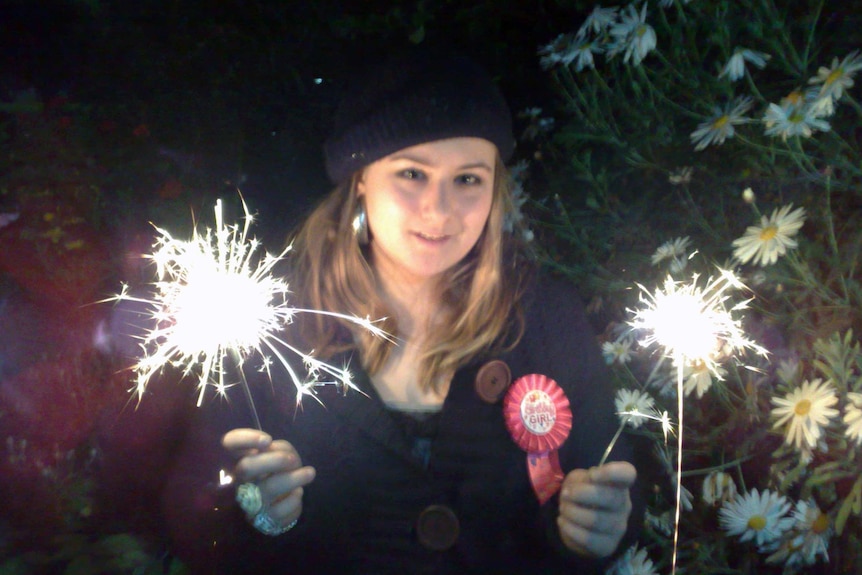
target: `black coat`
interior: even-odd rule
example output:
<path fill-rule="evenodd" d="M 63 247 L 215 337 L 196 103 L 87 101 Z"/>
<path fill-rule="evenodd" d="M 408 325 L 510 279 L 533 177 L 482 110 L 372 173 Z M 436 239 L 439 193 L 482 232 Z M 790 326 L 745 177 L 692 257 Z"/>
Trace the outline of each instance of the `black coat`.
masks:
<path fill-rule="evenodd" d="M 193 428 L 165 499 L 178 553 L 196 573 L 458 573 L 600 573 L 604 565 L 575 555 L 563 547 L 557 531 L 558 498 L 554 497 L 541 507 L 529 481 L 525 453 L 514 443 L 504 423 L 501 400 L 491 403 L 481 398 L 474 383 L 478 369 L 491 359 L 501 359 L 509 366 L 513 379 L 536 372 L 554 379 L 564 390 L 573 411 L 572 431 L 558 453 L 563 472 L 596 466 L 618 426 L 608 371 L 576 293 L 568 283 L 542 276 L 527 294 L 525 334 L 515 349 L 496 358 L 483 358 L 456 372 L 440 415 L 432 422 L 418 423 L 385 407 L 365 374 L 354 362 L 351 370 L 362 393 L 351 391 L 344 395 L 322 391 L 319 402 L 307 397 L 297 410 L 289 385 L 258 385 L 257 390 L 273 391 L 262 418 L 264 431 L 293 443 L 305 463 L 317 469 L 316 480 L 304 489 L 303 515 L 294 530 L 275 538 L 256 533 L 247 525 L 232 499 L 234 490 L 215 486 L 219 467 L 231 468 L 218 446 L 222 432 L 234 426 L 250 427 L 247 411 L 238 397 L 228 415 L 206 405 L 201 410 L 202 423 Z M 450 510 L 457 519 L 457 539 L 445 550 L 428 549 L 429 541 L 417 531 L 417 520 L 430 505 L 451 520 Z M 644 505 L 639 483 L 632 490 L 634 508 L 620 552 L 633 542 L 642 525 Z M 610 459 L 635 462 L 632 448 L 623 435 Z M 451 536 L 451 524 L 432 522 L 430 546 Z"/>

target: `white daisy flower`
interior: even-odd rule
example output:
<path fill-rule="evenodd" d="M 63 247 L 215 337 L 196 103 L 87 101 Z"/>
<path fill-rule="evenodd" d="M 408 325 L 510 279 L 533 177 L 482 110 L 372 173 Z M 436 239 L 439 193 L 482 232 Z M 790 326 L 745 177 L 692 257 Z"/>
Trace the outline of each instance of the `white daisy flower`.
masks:
<path fill-rule="evenodd" d="M 647 6 L 645 2 L 639 14 L 634 4 L 629 4 L 621 15 L 620 20 L 610 28 L 610 33 L 616 40 L 616 44 L 612 51 L 612 55 L 625 50 L 624 63 L 631 59 L 634 65 L 639 65 L 645 56 L 656 48 L 657 42 L 656 33 L 652 26 L 646 23 Z"/>
<path fill-rule="evenodd" d="M 766 62 L 772 57 L 768 54 L 744 48 L 738 47 L 723 68 L 718 77 L 722 77 L 727 76 L 731 82 L 735 82 L 744 76 L 746 68 L 745 64 L 747 62 L 761 69 L 765 68 Z"/>
<path fill-rule="evenodd" d="M 682 486 L 680 490 L 680 508 L 684 511 L 693 511 L 693 506 L 694 496 L 689 489 L 684 486 Z M 678 478 L 676 472 L 670 474 L 672 486 L 675 494 L 678 486 Z"/>
<path fill-rule="evenodd" d="M 809 84 L 815 85 L 820 83 L 819 95 L 824 98 L 827 97 L 833 102 L 838 100 L 842 97 L 844 90 L 848 89 L 854 85 L 853 75 L 858 71 L 862 69 L 862 55 L 857 49 L 844 58 L 840 63 L 837 57 L 833 59 L 832 65 L 828 68 L 824 67 L 820 67 L 816 76 L 809 80 Z"/>
<path fill-rule="evenodd" d="M 617 20 L 618 7 L 607 8 L 597 5 L 587 17 L 582 25 L 576 34 L 578 38 L 583 38 L 590 31 L 597 35 L 600 35 Z"/>
<path fill-rule="evenodd" d="M 540 57 L 540 65 L 546 70 L 560 64 L 571 62 L 575 57 L 569 53 L 573 42 L 573 38 L 571 34 L 560 34 L 550 43 L 541 47 L 537 52 Z"/>
<path fill-rule="evenodd" d="M 793 525 L 793 518 L 786 515 L 792 506 L 783 495 L 766 490 L 761 494 L 757 489 L 753 489 L 747 493 L 723 504 L 719 512 L 719 522 L 722 528 L 732 536 L 739 536 L 741 542 L 752 541 L 760 548 L 768 548 L 779 540 Z"/>
<path fill-rule="evenodd" d="M 687 257 L 687 250 L 691 242 L 689 236 L 678 237 L 663 244 L 654 252 L 651 259 L 652 265 L 656 265 L 665 260 Z"/>
<path fill-rule="evenodd" d="M 660 361 L 653 369 L 650 373 L 645 384 L 647 387 L 655 389 L 657 394 L 662 397 L 671 398 L 676 398 L 677 394 L 677 369 L 669 362 L 662 362 Z"/>
<path fill-rule="evenodd" d="M 830 95 L 821 96 L 819 88 L 815 87 L 805 92 L 805 100 L 808 104 L 810 113 L 814 118 L 828 117 L 833 115 L 835 110 L 834 99 Z"/>
<path fill-rule="evenodd" d="M 707 363 L 698 360 L 692 363 L 686 364 L 683 369 L 684 385 L 683 383 L 684 396 L 688 396 L 696 390 L 698 399 L 702 398 L 712 385 L 713 381 L 713 372 L 720 381 L 727 372 L 720 366 L 713 366 L 712 371 Z"/>
<path fill-rule="evenodd" d="M 760 226 L 749 226 L 743 236 L 733 241 L 734 256 L 742 265 L 752 260 L 754 264 L 764 266 L 773 264 L 790 249 L 797 247 L 798 243 L 793 237 L 803 225 L 805 220 L 805 211 L 802 207 L 792 210 L 792 204 L 775 209 L 769 217 L 762 216 Z"/>
<path fill-rule="evenodd" d="M 857 446 L 862 446 L 862 393 L 850 392 L 847 395 L 848 404 L 845 404 L 843 421 L 847 427 L 846 431 L 846 435 L 849 440 L 855 441 Z"/>
<path fill-rule="evenodd" d="M 766 559 L 766 563 L 777 564 L 783 564 L 788 568 L 794 568 L 813 565 L 817 560 L 819 556 L 828 562 L 828 546 L 833 530 L 829 516 L 821 511 L 813 500 L 797 502 L 792 513 L 794 524 L 792 528 L 785 536 L 781 544 L 775 552 Z"/>
<path fill-rule="evenodd" d="M 797 384 L 801 374 L 799 361 L 793 357 L 788 359 L 779 360 L 776 370 L 776 374 L 781 382 L 789 386 Z"/>
<path fill-rule="evenodd" d="M 645 523 L 654 530 L 666 536 L 670 536 L 673 532 L 673 524 L 674 522 L 670 511 L 665 511 L 659 516 L 652 514 L 648 508 L 645 512 Z"/>
<path fill-rule="evenodd" d="M 707 121 L 700 124 L 696 130 L 690 134 L 691 143 L 695 145 L 695 151 L 701 151 L 713 144 L 720 145 L 724 143 L 726 139 L 731 138 L 736 134 L 734 126 L 750 121 L 743 116 L 750 108 L 753 102 L 751 97 L 738 97 L 726 103 L 724 107 L 714 106 L 713 113 Z"/>
<path fill-rule="evenodd" d="M 807 565 L 815 564 L 818 555 L 828 562 L 828 544 L 833 532 L 832 524 L 828 515 L 821 511 L 813 500 L 807 501 L 798 501 L 792 514 L 795 520 L 794 531 L 798 532 L 801 538 L 801 547 L 800 551 Z"/>
<path fill-rule="evenodd" d="M 836 391 L 829 381 L 818 379 L 804 381 L 800 387 L 792 390 L 782 398 L 772 398 L 772 403 L 776 406 L 771 410 L 772 416 L 776 418 L 773 428 L 777 429 L 787 424 L 785 435 L 786 443 L 794 445 L 798 448 L 805 446 L 812 448 L 816 447 L 823 432 L 823 427 L 828 425 L 831 419 L 838 415 L 838 410 L 831 407 L 838 402 Z"/>
<path fill-rule="evenodd" d="M 686 185 L 691 182 L 694 169 L 690 166 L 686 166 L 675 170 L 669 174 L 668 179 L 669 183 L 673 185 Z"/>
<path fill-rule="evenodd" d="M 583 39 L 577 39 L 570 49 L 571 60 L 563 62 L 567 64 L 574 61 L 575 72 L 580 72 L 585 68 L 595 69 L 594 55 L 603 52 L 603 48 L 596 42 Z"/>
<path fill-rule="evenodd" d="M 702 488 L 702 499 L 708 505 L 713 506 L 734 500 L 737 496 L 737 487 L 731 475 L 723 471 L 713 471 L 708 474 L 704 480 Z"/>
<path fill-rule="evenodd" d="M 517 226 L 521 229 L 522 236 L 525 241 L 529 242 L 533 240 L 533 232 L 526 223 L 526 219 L 522 210 L 523 205 L 529 200 L 529 195 L 524 191 L 523 182 L 527 177 L 527 172 L 529 165 L 528 161 L 522 160 L 509 169 L 509 181 L 511 190 L 512 200 L 511 210 L 504 215 L 503 228 L 505 232 L 513 233 Z"/>
<path fill-rule="evenodd" d="M 654 400 L 648 393 L 638 390 L 621 389 L 616 392 L 615 401 L 616 412 L 620 414 L 621 420 L 628 424 L 635 429 L 641 426 L 646 419 L 645 417 L 638 417 L 635 413 L 646 414 L 655 413 Z"/>
<path fill-rule="evenodd" d="M 627 339 L 622 340 L 603 342 L 602 349 L 603 356 L 607 364 L 610 365 L 614 363 L 618 363 L 622 365 L 626 364 L 631 358 L 631 351 L 632 341 Z"/>
<path fill-rule="evenodd" d="M 781 136 L 785 141 L 790 137 L 800 136 L 809 139 L 815 130 L 826 132 L 831 129 L 829 123 L 818 116 L 822 114 L 822 110 L 812 108 L 811 103 L 805 100 L 803 95 L 802 101 L 786 101 L 780 105 L 771 102 L 763 118 L 766 128 L 763 134 L 771 136 Z"/>
<path fill-rule="evenodd" d="M 680 496 L 679 505 L 681 510 L 686 511 L 691 511 L 693 507 L 694 496 L 689 489 L 679 483 L 679 477 L 675 468 L 675 463 L 672 459 L 672 455 L 668 448 L 656 443 L 654 446 L 654 452 L 665 471 L 671 484 L 672 493 L 676 494 L 679 487 Z"/>
<path fill-rule="evenodd" d="M 805 565 L 804 559 L 801 553 L 801 539 L 797 536 L 791 534 L 783 538 L 778 545 L 774 552 L 769 555 L 764 561 L 768 564 L 783 564 L 785 568 L 785 572 L 789 574 L 797 573 L 800 567 Z"/>
<path fill-rule="evenodd" d="M 658 575 L 653 563 L 649 557 L 645 549 L 638 549 L 638 544 L 631 547 L 613 563 L 611 567 L 606 570 L 605 575 Z"/>

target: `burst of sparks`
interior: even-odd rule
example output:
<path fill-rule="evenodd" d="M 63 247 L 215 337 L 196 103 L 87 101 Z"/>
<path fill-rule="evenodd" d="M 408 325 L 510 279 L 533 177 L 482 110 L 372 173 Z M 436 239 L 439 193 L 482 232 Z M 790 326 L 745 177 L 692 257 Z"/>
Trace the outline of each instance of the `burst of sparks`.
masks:
<path fill-rule="evenodd" d="M 641 308 L 629 311 L 633 318 L 629 323 L 633 329 L 646 334 L 640 342 L 645 348 L 656 344 L 663 348 L 665 355 L 672 358 L 677 368 L 678 425 L 677 444 L 677 485 L 672 573 L 676 573 L 676 565 L 680 518 L 683 428 L 683 370 L 685 363 L 701 362 L 719 378 L 718 363 L 744 350 L 751 350 L 766 356 L 767 350 L 748 338 L 743 329 L 740 313 L 747 308 L 751 299 L 732 304 L 731 290 L 744 290 L 745 286 L 732 271 L 719 268 L 719 275 L 708 278 L 702 286 L 699 282 L 699 275 L 694 275 L 690 283 L 679 282 L 668 276 L 663 285 L 652 292 L 639 284 Z"/>
<path fill-rule="evenodd" d="M 679 282 L 668 276 L 663 285 L 651 293 L 643 286 L 639 284 L 641 309 L 629 310 L 632 314 L 631 328 L 646 334 L 640 342 L 645 348 L 657 344 L 663 348 L 666 355 L 679 364 L 686 362 L 702 362 L 717 376 L 718 362 L 741 350 L 752 350 L 762 355 L 767 354 L 766 350 L 747 337 L 743 329 L 740 313 L 748 307 L 750 299 L 731 305 L 731 291 L 746 289 L 738 277 L 730 270 L 719 269 L 719 274 L 708 279 L 702 286 L 699 282 L 700 276 L 694 275 L 691 283 Z"/>
<path fill-rule="evenodd" d="M 226 225 L 223 220 L 221 200 L 215 205 L 215 226 L 200 234 L 195 226 L 191 240 L 178 240 L 167 231 L 156 227 L 159 235 L 154 245 L 154 253 L 142 256 L 155 264 L 157 280 L 153 284 L 153 293 L 149 299 L 130 295 L 127 285 L 114 299 L 136 301 L 146 304 L 154 326 L 142 336 L 143 355 L 134 366 L 136 377 L 135 392 L 140 400 L 153 376 L 168 365 L 177 366 L 187 375 L 196 374 L 199 406 L 208 387 L 223 395 L 231 385 L 227 362 L 231 362 L 249 399 L 250 394 L 243 370 L 243 363 L 254 355 L 260 360 L 261 370 L 270 375 L 271 366 L 276 363 L 286 370 L 297 390 L 297 403 L 306 395 L 313 395 L 317 386 L 333 384 L 355 389 L 349 370 L 328 364 L 288 343 L 279 335 L 298 313 L 324 314 L 344 319 L 380 337 L 389 337 L 371 320 L 330 312 L 292 307 L 288 299 L 289 289 L 287 283 L 273 274 L 273 267 L 286 256 L 290 249 L 289 245 L 278 255 L 261 252 L 259 240 L 247 237 L 252 218 L 243 199 L 244 225 Z M 287 359 L 290 354 L 298 355 L 304 366 L 304 376 L 297 372 Z"/>

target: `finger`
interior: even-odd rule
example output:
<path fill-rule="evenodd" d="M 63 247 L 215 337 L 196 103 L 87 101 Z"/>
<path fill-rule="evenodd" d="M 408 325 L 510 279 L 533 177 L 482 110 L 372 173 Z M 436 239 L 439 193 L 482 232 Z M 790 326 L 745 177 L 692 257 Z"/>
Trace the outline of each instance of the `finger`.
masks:
<path fill-rule="evenodd" d="M 589 470 L 585 469 L 575 469 L 567 474 L 564 479 L 564 488 L 566 485 L 587 484 L 591 483 L 591 478 Z"/>
<path fill-rule="evenodd" d="M 560 505 L 567 504 L 601 510 L 612 511 L 624 511 L 632 506 L 629 488 L 612 485 L 573 483 L 563 487 L 560 497 Z"/>
<path fill-rule="evenodd" d="M 294 490 L 280 500 L 268 507 L 268 513 L 273 519 L 283 526 L 288 525 L 299 518 L 302 512 L 302 498 L 304 493 L 301 487 Z"/>
<path fill-rule="evenodd" d="M 590 479 L 593 483 L 608 484 L 629 487 L 634 484 L 637 476 L 637 472 L 635 468 L 631 463 L 623 461 L 617 461 L 604 464 L 600 467 L 595 467 L 588 470 Z"/>
<path fill-rule="evenodd" d="M 239 454 L 261 449 L 267 449 L 272 442 L 271 436 L 261 431 L 255 429 L 241 428 L 228 431 L 222 438 L 222 445 L 227 450 Z"/>
<path fill-rule="evenodd" d="M 259 482 L 263 501 L 265 505 L 270 506 L 276 505 L 284 499 L 289 497 L 297 490 L 301 491 L 303 487 L 311 483 L 314 479 L 316 475 L 316 471 L 313 467 L 307 466 L 288 473 L 280 473 L 269 477 Z"/>
<path fill-rule="evenodd" d="M 291 443 L 285 440 L 273 440 L 268 450 L 275 451 L 281 451 L 288 452 L 294 454 L 296 458 L 300 461 L 300 467 L 301 465 L 301 459 L 298 453 L 294 447 Z"/>
<path fill-rule="evenodd" d="M 244 481 L 251 481 L 258 482 L 272 475 L 296 470 L 303 466 L 297 451 L 292 450 L 269 450 L 244 456 L 236 463 L 235 474 Z"/>
<path fill-rule="evenodd" d="M 571 549 L 581 554 L 599 557 L 605 557 L 611 555 L 615 550 L 621 538 L 609 534 L 592 531 L 574 523 L 572 523 L 561 517 L 557 519 L 561 538 L 565 545 Z"/>
<path fill-rule="evenodd" d="M 293 490 L 303 487 L 311 483 L 314 479 L 316 475 L 316 471 L 312 466 L 307 466 L 285 473 L 279 473 L 268 477 L 260 482 L 259 485 L 262 491 L 274 495 L 269 501 L 277 501 Z"/>
<path fill-rule="evenodd" d="M 631 510 L 630 502 L 618 509 L 610 510 L 585 507 L 566 502 L 560 502 L 560 516 L 563 520 L 579 526 L 586 530 L 612 535 L 620 536 L 626 531 Z"/>

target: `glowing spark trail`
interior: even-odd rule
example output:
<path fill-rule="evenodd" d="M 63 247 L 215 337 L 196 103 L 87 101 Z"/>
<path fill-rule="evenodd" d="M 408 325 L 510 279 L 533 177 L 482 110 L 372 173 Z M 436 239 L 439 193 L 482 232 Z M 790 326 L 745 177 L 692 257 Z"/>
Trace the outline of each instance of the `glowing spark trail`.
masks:
<path fill-rule="evenodd" d="M 617 413 L 621 420 L 619 427 L 609 443 L 597 467 L 604 465 L 608 458 L 626 425 L 630 423 L 630 421 L 640 419 L 646 419 L 656 421 L 661 423 L 663 434 L 666 442 L 667 440 L 667 434 L 674 432 L 667 411 L 662 412 L 656 415 L 641 412 L 636 409 L 632 410 L 624 411 Z"/>
<path fill-rule="evenodd" d="M 130 295 L 127 285 L 113 300 L 137 301 L 146 304 L 155 326 L 142 337 L 143 354 L 134 367 L 136 382 L 134 389 L 140 401 L 150 380 L 167 365 L 178 366 L 185 375 L 194 373 L 198 379 L 198 406 L 202 403 L 207 388 L 211 387 L 222 396 L 232 384 L 228 379 L 228 357 L 239 377 L 259 429 L 260 425 L 243 370 L 243 363 L 254 355 L 260 359 L 263 370 L 269 375 L 274 360 L 286 370 L 297 390 L 297 403 L 306 395 L 314 395 L 314 387 L 333 384 L 355 389 L 348 369 L 334 367 L 291 345 L 279 335 L 298 313 L 314 313 L 342 318 L 380 337 L 389 337 L 370 320 L 324 311 L 293 308 L 288 301 L 289 285 L 272 273 L 275 265 L 288 254 L 290 245 L 277 255 L 259 252 L 260 242 L 247 236 L 252 220 L 244 200 L 242 204 L 245 216 L 244 226 L 224 225 L 221 200 L 215 205 L 215 229 L 208 228 L 202 235 L 195 226 L 191 240 L 186 241 L 175 239 L 167 231 L 157 228 L 159 235 L 154 246 L 154 253 L 143 256 L 155 263 L 157 281 L 153 282 L 154 293 L 150 299 Z M 291 354 L 297 355 L 304 365 L 306 377 L 301 377 L 286 358 Z"/>
<path fill-rule="evenodd" d="M 737 351 L 752 350 L 764 356 L 768 351 L 746 337 L 738 313 L 747 308 L 750 299 L 731 305 L 730 290 L 744 290 L 745 286 L 731 270 L 719 269 L 718 277 L 709 277 L 703 286 L 698 284 L 699 276 L 694 274 L 691 283 L 678 282 L 668 275 L 663 287 L 652 293 L 639 284 L 641 309 L 629 310 L 634 316 L 630 324 L 634 330 L 642 330 L 648 334 L 639 342 L 646 348 L 656 344 L 663 348 L 665 355 L 672 358 L 677 368 L 678 429 L 677 440 L 677 476 L 675 522 L 672 573 L 676 573 L 676 566 L 679 532 L 681 489 L 683 426 L 683 371 L 686 363 L 701 362 L 719 379 L 718 362 L 733 356 Z"/>

